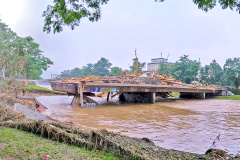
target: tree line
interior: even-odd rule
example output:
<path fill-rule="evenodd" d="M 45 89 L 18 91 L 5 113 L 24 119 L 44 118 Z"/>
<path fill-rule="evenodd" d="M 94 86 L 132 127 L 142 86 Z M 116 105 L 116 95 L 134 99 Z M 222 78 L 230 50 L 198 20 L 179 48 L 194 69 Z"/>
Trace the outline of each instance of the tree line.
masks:
<path fill-rule="evenodd" d="M 81 68 L 79 68 L 77 67 L 71 70 L 63 70 L 65 71 L 61 72 L 60 77 L 78 77 L 94 75 L 101 76 L 106 76 L 104 75 L 111 76 L 122 75 L 123 71 L 123 69 L 119 67 L 110 67 L 112 66 L 112 62 L 111 64 L 108 59 L 104 58 L 100 58 L 95 64 L 89 63 Z M 126 70 L 128 74 L 134 73 L 136 66 L 136 59 L 133 59 L 133 64 L 131 65 L 129 70 Z M 138 72 L 139 72 L 145 67 L 146 63 L 144 63 L 138 62 Z"/>
<path fill-rule="evenodd" d="M 234 86 L 239 89 L 240 83 L 240 58 L 234 57 L 236 58 L 228 58 L 224 64 L 223 68 L 218 64 L 216 60 L 214 60 L 208 65 L 202 67 L 200 62 L 195 60 L 191 60 L 188 55 L 184 55 L 179 58 L 179 60 L 172 64 L 169 64 L 164 62 L 160 63 L 158 68 L 157 73 L 162 75 L 171 76 L 181 81 L 189 84 L 195 82 L 193 81 L 199 82 L 206 85 L 212 84 L 226 86 Z M 112 65 L 107 58 L 101 58 L 97 63 L 93 64 L 90 63 L 80 68 L 77 67 L 71 70 L 65 70 L 59 75 L 62 77 L 79 77 L 93 75 L 103 76 L 106 75 L 110 76 L 117 75 L 122 75 L 123 69 L 119 67 L 111 67 Z M 132 74 L 136 69 L 137 65 L 138 66 L 137 71 L 138 73 L 143 72 L 143 68 L 145 67 L 146 63 L 142 63 L 135 60 L 137 58 L 133 59 L 133 64 L 129 68 L 129 70 L 126 70 L 128 74 Z M 138 65 L 135 64 L 138 62 Z"/>
<path fill-rule="evenodd" d="M 185 56 L 181 56 L 179 60 L 175 63 L 171 65 L 169 65 L 165 63 L 161 63 L 158 70 L 158 73 L 170 76 L 170 75 L 177 79 L 189 84 L 193 82 L 193 81 L 197 81 L 203 84 L 209 85 L 210 84 L 220 85 L 225 86 L 234 86 L 239 89 L 240 83 L 240 58 L 234 57 L 236 58 L 228 58 L 225 63 L 223 67 L 223 68 L 218 64 L 216 60 L 212 60 L 212 62 L 208 65 L 206 65 L 202 67 L 200 62 L 195 60 L 191 60 L 188 55 L 183 55 Z"/>
<path fill-rule="evenodd" d="M 19 36 L 14 32 L 4 23 L 3 23 L 0 18 L 0 77 L 6 77 L 15 78 L 36 79 L 40 79 L 40 75 L 41 75 L 43 70 L 45 70 L 46 71 L 49 66 L 53 64 L 53 62 L 48 58 L 41 54 L 44 52 L 39 49 L 39 44 L 35 42 L 33 38 L 29 36 L 30 37 L 24 37 L 24 38 Z"/>
<path fill-rule="evenodd" d="M 43 13 L 43 17 L 45 18 L 44 23 L 43 31 L 49 33 L 53 30 L 53 33 L 58 33 L 62 31 L 64 26 L 68 26 L 72 29 L 74 29 L 77 25 L 78 27 L 80 23 L 83 18 L 87 19 L 92 22 L 94 22 L 98 21 L 101 17 L 101 6 L 108 3 L 107 2 L 110 0 L 88 0 L 84 1 L 74 0 L 53 0 L 53 4 L 47 6 L 47 8 Z M 236 10 L 239 14 L 240 12 L 240 4 L 238 0 L 217 0 L 219 1 L 213 0 L 193 0 L 193 1 L 198 7 L 198 8 L 203 10 L 207 12 L 209 9 L 213 9 L 217 4 L 217 3 L 224 9 L 230 8 L 232 10 Z M 166 0 L 164 0 L 152 0 L 156 2 L 162 2 Z M 141 3 L 143 2 L 138 2 Z"/>

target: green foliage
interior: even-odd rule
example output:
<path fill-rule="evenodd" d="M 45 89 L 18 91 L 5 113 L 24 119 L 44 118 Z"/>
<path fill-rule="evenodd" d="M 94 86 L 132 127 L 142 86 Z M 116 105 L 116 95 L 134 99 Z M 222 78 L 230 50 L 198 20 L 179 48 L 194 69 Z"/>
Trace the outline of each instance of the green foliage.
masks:
<path fill-rule="evenodd" d="M 39 90 L 48 91 L 52 91 L 52 90 L 42 87 L 35 85 L 29 85 L 26 87 L 22 87 L 23 89 L 32 90 Z"/>
<path fill-rule="evenodd" d="M 170 93 L 171 95 L 172 96 L 176 98 L 179 98 L 180 94 L 181 93 Z"/>
<path fill-rule="evenodd" d="M 232 84 L 237 88 L 239 88 L 240 84 L 240 58 L 234 57 L 236 58 L 230 59 L 232 58 L 227 59 L 225 64 L 224 67 L 224 71 L 226 75 L 228 80 L 228 84 Z"/>
<path fill-rule="evenodd" d="M 105 58 L 101 58 L 97 63 L 93 65 L 93 74 L 96 75 L 109 75 L 110 73 L 109 71 L 112 64 Z"/>
<path fill-rule="evenodd" d="M 50 155 L 50 159 L 98 159 L 115 160 L 119 159 L 119 158 L 110 153 L 108 153 L 100 151 L 96 152 L 92 151 L 89 151 L 83 148 L 77 147 L 62 143 L 56 142 L 50 140 L 45 138 L 41 138 L 40 136 L 25 132 L 9 128 L 4 127 L 0 127 L 0 159 L 45 159 L 44 154 Z"/>
<path fill-rule="evenodd" d="M 43 17 L 45 17 L 45 22 L 44 26 L 43 31 L 47 31 L 45 32 L 50 33 L 52 27 L 54 33 L 56 32 L 60 32 L 64 29 L 62 27 L 66 25 L 72 27 L 70 28 L 74 30 L 75 26 L 78 26 L 82 18 L 88 18 L 91 22 L 98 21 L 101 17 L 101 9 L 100 5 L 106 4 L 109 0 L 85 0 L 81 1 L 75 0 L 53 0 L 54 5 L 48 5 L 47 10 L 43 12 Z"/>
<path fill-rule="evenodd" d="M 230 91 L 234 94 L 236 95 L 240 95 L 240 89 L 236 88 L 230 88 L 229 91 Z"/>
<path fill-rule="evenodd" d="M 179 79 L 184 82 L 189 84 L 193 81 L 197 80 L 197 77 L 200 66 L 200 63 L 194 60 L 194 61 L 189 59 L 188 56 L 189 55 L 185 55 L 181 57 L 180 58 L 172 67 L 171 72 L 171 74 L 175 77 L 173 78 Z"/>
<path fill-rule="evenodd" d="M 43 12 L 43 17 L 45 18 L 44 23 L 43 31 L 50 33 L 52 29 L 54 33 L 63 31 L 63 26 L 67 25 L 73 29 L 76 27 L 74 26 L 79 26 L 79 24 L 82 18 L 88 18 L 90 22 L 91 21 L 93 22 L 98 21 L 101 17 L 101 5 L 106 4 L 110 0 L 81 0 L 83 1 L 75 0 L 53 0 L 54 5 L 48 5 L 46 11 Z M 207 12 L 210 9 L 214 8 L 217 4 L 217 0 L 193 0 L 193 1 L 197 6 L 198 4 L 198 8 L 203 10 Z M 240 3 L 236 0 L 218 0 L 218 1 L 220 5 L 223 9 L 230 8 L 231 10 L 235 10 L 239 12 L 240 14 Z M 165 0 L 153 0 L 156 2 L 162 2 Z"/>
<path fill-rule="evenodd" d="M 130 66 L 130 72 L 131 74 L 135 72 L 133 71 L 135 71 L 137 66 L 136 63 L 136 58 L 133 59 L 133 64 L 134 65 Z M 138 60 L 138 66 L 137 73 L 140 73 L 145 66 L 146 65 L 145 61 L 144 63 L 140 63 Z"/>
<path fill-rule="evenodd" d="M 71 70 L 65 70 L 59 75 L 62 77 L 79 77 L 93 75 L 98 75 L 102 76 L 106 75 L 110 75 L 110 71 L 109 71 L 112 64 L 110 63 L 108 59 L 104 58 L 101 58 L 98 62 L 94 64 L 88 63 L 87 66 L 83 66 L 81 69 L 77 67 Z"/>
<path fill-rule="evenodd" d="M 170 76 L 172 74 L 171 70 L 173 66 L 168 64 L 164 62 L 161 62 L 159 65 L 159 67 L 157 73 L 161 75 L 166 75 Z"/>
<path fill-rule="evenodd" d="M 33 41 L 34 40 L 30 37 L 26 37 L 24 38 L 17 36 L 18 35 L 10 30 L 12 29 L 8 28 L 4 23 L 2 23 L 0 19 L 0 58 L 1 56 L 0 63 L 0 72 L 4 67 L 6 74 L 6 76 L 11 77 L 24 78 L 39 79 L 41 74 L 43 70 L 47 70 L 48 66 L 53 64 L 53 63 L 49 58 L 45 57 L 41 54 L 42 52 L 39 48 L 39 44 Z"/>
<path fill-rule="evenodd" d="M 210 62 L 210 65 L 205 65 L 205 67 L 201 67 L 200 70 L 200 79 L 202 83 L 207 84 L 214 84 L 221 85 L 223 80 L 223 71 L 221 67 L 216 61 L 217 60 L 213 60 L 211 64 Z"/>
<path fill-rule="evenodd" d="M 236 95 L 232 96 L 219 96 L 218 99 L 232 100 L 240 100 L 240 95 Z"/>
<path fill-rule="evenodd" d="M 207 12 L 209 9 L 213 9 L 217 4 L 216 2 L 218 1 L 215 0 L 193 0 L 194 3 L 198 5 L 198 8 L 203 10 Z M 232 10 L 236 9 L 236 11 L 238 11 L 240 15 L 240 5 L 238 1 L 236 0 L 218 0 L 219 3 L 221 7 L 222 5 L 222 9 L 230 8 Z"/>
<path fill-rule="evenodd" d="M 117 67 L 113 67 L 112 69 L 111 67 L 111 75 L 115 75 L 114 76 L 118 75 L 122 75 L 123 71 L 121 68 Z"/>

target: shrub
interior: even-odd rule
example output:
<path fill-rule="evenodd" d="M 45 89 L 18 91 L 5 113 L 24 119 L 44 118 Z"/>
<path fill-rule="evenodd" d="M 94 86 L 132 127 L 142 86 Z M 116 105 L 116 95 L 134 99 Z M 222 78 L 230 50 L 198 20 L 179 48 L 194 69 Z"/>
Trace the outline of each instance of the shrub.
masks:
<path fill-rule="evenodd" d="M 236 95 L 240 95 L 240 89 L 236 88 L 230 88 L 229 91 L 230 91 L 234 94 Z"/>

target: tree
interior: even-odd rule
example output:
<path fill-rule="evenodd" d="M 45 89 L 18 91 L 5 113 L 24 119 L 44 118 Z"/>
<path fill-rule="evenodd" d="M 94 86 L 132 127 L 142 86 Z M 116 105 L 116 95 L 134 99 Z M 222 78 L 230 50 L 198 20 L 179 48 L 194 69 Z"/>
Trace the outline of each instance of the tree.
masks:
<path fill-rule="evenodd" d="M 235 57 L 235 58 L 232 59 L 230 58 L 227 59 L 225 64 L 224 65 L 224 71 L 228 79 L 228 84 L 232 84 L 237 88 L 239 88 L 240 84 L 240 58 Z"/>
<path fill-rule="evenodd" d="M 211 62 L 213 63 L 210 63 L 210 73 L 209 71 L 210 79 L 210 84 L 215 84 L 220 85 L 222 84 L 223 76 L 223 71 L 221 67 L 217 62 L 215 59 Z"/>
<path fill-rule="evenodd" d="M 83 74 L 83 70 L 77 67 L 76 67 L 72 70 L 71 71 L 71 77 L 81 77 Z"/>
<path fill-rule="evenodd" d="M 53 28 L 53 32 L 60 32 L 64 29 L 62 27 L 66 25 L 72 27 L 70 28 L 74 30 L 75 26 L 78 26 L 82 18 L 88 18 L 91 22 L 97 21 L 100 19 L 101 15 L 101 9 L 100 5 L 106 4 L 108 0 L 81 0 L 83 1 L 75 0 L 55 0 L 53 1 L 54 5 L 49 5 L 47 6 L 47 10 L 43 12 L 43 17 L 45 17 L 45 22 L 43 30 L 48 32 L 47 33 L 51 32 L 51 28 Z"/>
<path fill-rule="evenodd" d="M 94 67 L 93 69 L 94 65 L 90 63 L 89 64 L 88 63 L 86 67 L 85 65 L 82 69 L 83 70 L 82 73 L 83 76 L 93 75 L 94 73 Z"/>
<path fill-rule="evenodd" d="M 164 62 L 161 62 L 159 65 L 159 67 L 157 73 L 161 75 L 166 75 L 170 76 L 172 74 L 171 71 L 172 66 Z"/>
<path fill-rule="evenodd" d="M 200 71 L 200 81 L 205 84 L 214 84 L 219 85 L 223 84 L 223 71 L 221 67 L 216 61 L 215 58 L 210 65 L 205 65 L 205 67 L 201 68 Z"/>
<path fill-rule="evenodd" d="M 21 38 L 18 37 L 17 34 L 12 31 L 11 30 L 7 25 L 0 20 L 0 57 L 0 70 L 4 70 L 4 71 L 9 68 L 8 67 L 12 66 L 10 63 L 14 61 L 19 61 L 23 56 L 23 48 L 21 42 Z M 16 68 L 15 66 L 12 68 Z"/>
<path fill-rule="evenodd" d="M 70 70 L 63 70 L 65 71 L 61 72 L 60 77 L 71 77 L 70 72 Z"/>
<path fill-rule="evenodd" d="M 201 78 L 199 78 L 201 83 L 206 84 L 204 85 L 210 84 L 210 79 L 209 75 L 210 71 L 209 73 L 210 68 L 209 65 L 205 65 L 205 66 L 200 68 L 200 72 L 199 77 Z"/>
<path fill-rule="evenodd" d="M 189 59 L 188 56 L 189 55 L 185 55 L 181 57 L 180 58 L 175 64 L 173 64 L 171 73 L 175 77 L 173 78 L 179 79 L 184 82 L 189 84 L 197 79 L 198 72 L 200 67 L 200 63 L 194 60 L 194 61 Z"/>
<path fill-rule="evenodd" d="M 110 73 L 109 71 L 112 64 L 105 58 L 101 58 L 98 62 L 94 64 L 88 63 L 87 66 L 83 66 L 81 69 L 77 67 L 71 70 L 66 70 L 62 72 L 60 76 L 63 77 L 79 77 L 93 75 L 109 75 Z"/>
<path fill-rule="evenodd" d="M 41 54 L 42 52 L 39 48 L 39 44 L 33 41 L 34 40 L 30 37 L 26 37 L 24 38 L 20 37 L 9 28 L 3 23 L 0 21 L 0 70 L 5 70 L 7 76 L 12 77 L 24 76 L 26 78 L 30 78 L 39 79 L 41 74 L 43 70 L 45 70 L 53 63 L 49 58 L 45 57 Z"/>
<path fill-rule="evenodd" d="M 78 26 L 82 18 L 88 18 L 90 22 L 91 21 L 93 22 L 98 21 L 101 17 L 101 5 L 106 4 L 110 0 L 81 0 L 83 1 L 75 0 L 53 0 L 54 5 L 49 5 L 47 6 L 47 10 L 43 12 L 43 17 L 45 17 L 43 30 L 49 33 L 53 30 L 53 33 L 63 31 L 63 26 L 68 25 L 66 26 L 70 26 L 73 30 L 76 26 Z M 193 1 L 197 6 L 198 4 L 198 8 L 203 10 L 207 12 L 210 9 L 214 8 L 217 4 L 217 0 L 193 0 Z M 218 0 L 218 2 L 223 9 L 230 8 L 231 10 L 235 10 L 236 9 L 240 14 L 240 4 L 238 0 Z M 162 2 L 165 0 L 155 0 L 155 2 L 160 1 L 158 2 Z"/>
<path fill-rule="evenodd" d="M 146 65 L 145 61 L 144 63 L 140 63 L 138 60 L 138 65 L 137 65 L 136 61 L 137 63 L 136 58 L 133 59 L 133 64 L 134 65 L 130 66 L 130 73 L 132 73 L 132 75 L 135 71 L 137 67 L 137 73 L 140 73 L 145 66 Z"/>
<path fill-rule="evenodd" d="M 114 76 L 118 75 L 122 75 L 123 71 L 122 68 L 117 67 L 113 67 L 112 69 L 111 67 L 111 75 L 115 75 Z"/>
<path fill-rule="evenodd" d="M 110 63 L 108 59 L 104 58 L 101 58 L 96 64 L 95 63 L 93 67 L 94 69 L 94 75 L 109 75 L 110 73 L 110 71 L 109 71 L 112 64 Z"/>

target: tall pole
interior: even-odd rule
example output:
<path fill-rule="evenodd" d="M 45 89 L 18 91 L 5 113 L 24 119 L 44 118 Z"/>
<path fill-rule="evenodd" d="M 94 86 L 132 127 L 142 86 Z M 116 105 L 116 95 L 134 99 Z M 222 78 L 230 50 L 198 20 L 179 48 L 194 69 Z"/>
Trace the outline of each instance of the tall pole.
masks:
<path fill-rule="evenodd" d="M 136 51 L 136 48 L 135 50 L 136 62 L 136 67 L 134 73 L 135 74 L 139 73 L 138 72 L 138 59 Z"/>

